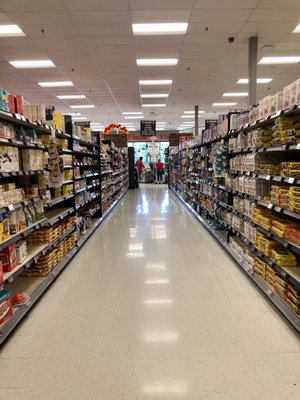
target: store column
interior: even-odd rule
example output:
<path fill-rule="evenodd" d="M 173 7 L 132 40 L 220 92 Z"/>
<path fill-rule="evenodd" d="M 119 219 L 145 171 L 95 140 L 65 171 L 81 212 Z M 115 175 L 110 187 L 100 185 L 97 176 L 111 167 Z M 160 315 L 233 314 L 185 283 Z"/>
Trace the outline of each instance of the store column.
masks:
<path fill-rule="evenodd" d="M 257 63 L 258 41 L 258 36 L 254 36 L 249 38 L 248 55 L 248 66 L 249 88 L 249 106 L 255 105 L 257 101 Z"/>
<path fill-rule="evenodd" d="M 196 104 L 194 109 L 195 113 L 195 136 L 198 136 L 199 132 L 199 106 L 197 105 Z"/>

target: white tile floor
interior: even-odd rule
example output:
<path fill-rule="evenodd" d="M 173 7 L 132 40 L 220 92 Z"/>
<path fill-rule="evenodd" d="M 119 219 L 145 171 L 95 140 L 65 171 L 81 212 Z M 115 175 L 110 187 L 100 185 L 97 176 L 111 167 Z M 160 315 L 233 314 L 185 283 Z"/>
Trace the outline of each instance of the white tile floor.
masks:
<path fill-rule="evenodd" d="M 123 203 L 97 231 L 1 350 L 0 357 L 0 398 L 31 400 L 130 400 L 141 399 L 276 400 L 300 398 L 300 342 L 293 330 L 243 274 L 230 258 L 199 223 L 186 211 L 178 200 L 163 186 L 152 185 L 128 194 Z"/>

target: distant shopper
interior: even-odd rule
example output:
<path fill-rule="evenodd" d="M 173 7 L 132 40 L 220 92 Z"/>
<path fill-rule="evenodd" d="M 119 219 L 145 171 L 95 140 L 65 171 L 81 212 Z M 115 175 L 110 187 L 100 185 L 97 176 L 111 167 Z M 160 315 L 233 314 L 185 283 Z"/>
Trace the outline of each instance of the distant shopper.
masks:
<path fill-rule="evenodd" d="M 158 184 L 162 184 L 163 183 L 162 180 L 164 173 L 164 167 L 163 163 L 159 159 L 156 164 L 157 181 Z"/>
<path fill-rule="evenodd" d="M 136 164 L 135 165 L 138 172 L 139 178 L 139 182 L 141 182 L 141 177 L 143 170 L 144 166 L 143 161 L 143 157 L 140 157 L 136 162 Z"/>

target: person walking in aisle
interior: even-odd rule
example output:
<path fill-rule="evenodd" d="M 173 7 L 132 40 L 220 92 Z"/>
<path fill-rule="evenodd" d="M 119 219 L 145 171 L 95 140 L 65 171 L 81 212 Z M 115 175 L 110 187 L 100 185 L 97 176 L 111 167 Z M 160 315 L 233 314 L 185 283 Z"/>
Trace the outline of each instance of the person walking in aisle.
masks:
<path fill-rule="evenodd" d="M 160 184 L 164 183 L 162 181 L 162 180 L 164 172 L 164 166 L 160 159 L 159 158 L 156 164 L 157 183 Z"/>
<path fill-rule="evenodd" d="M 141 182 L 141 177 L 143 170 L 144 167 L 145 169 L 143 162 L 143 157 L 140 157 L 136 162 L 136 164 L 135 165 L 138 172 L 139 178 L 139 182 Z"/>

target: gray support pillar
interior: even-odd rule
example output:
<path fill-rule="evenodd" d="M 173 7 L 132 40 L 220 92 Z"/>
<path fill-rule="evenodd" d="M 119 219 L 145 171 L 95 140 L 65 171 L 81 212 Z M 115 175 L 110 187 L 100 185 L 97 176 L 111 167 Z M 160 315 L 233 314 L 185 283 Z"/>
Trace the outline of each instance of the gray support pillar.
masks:
<path fill-rule="evenodd" d="M 195 112 L 195 136 L 198 136 L 199 132 L 199 106 L 197 105 L 195 105 L 195 110 L 194 108 Z"/>
<path fill-rule="evenodd" d="M 257 103 L 257 64 L 258 42 L 258 36 L 254 36 L 249 38 L 248 57 L 248 62 L 249 96 L 249 106 L 253 105 Z"/>

